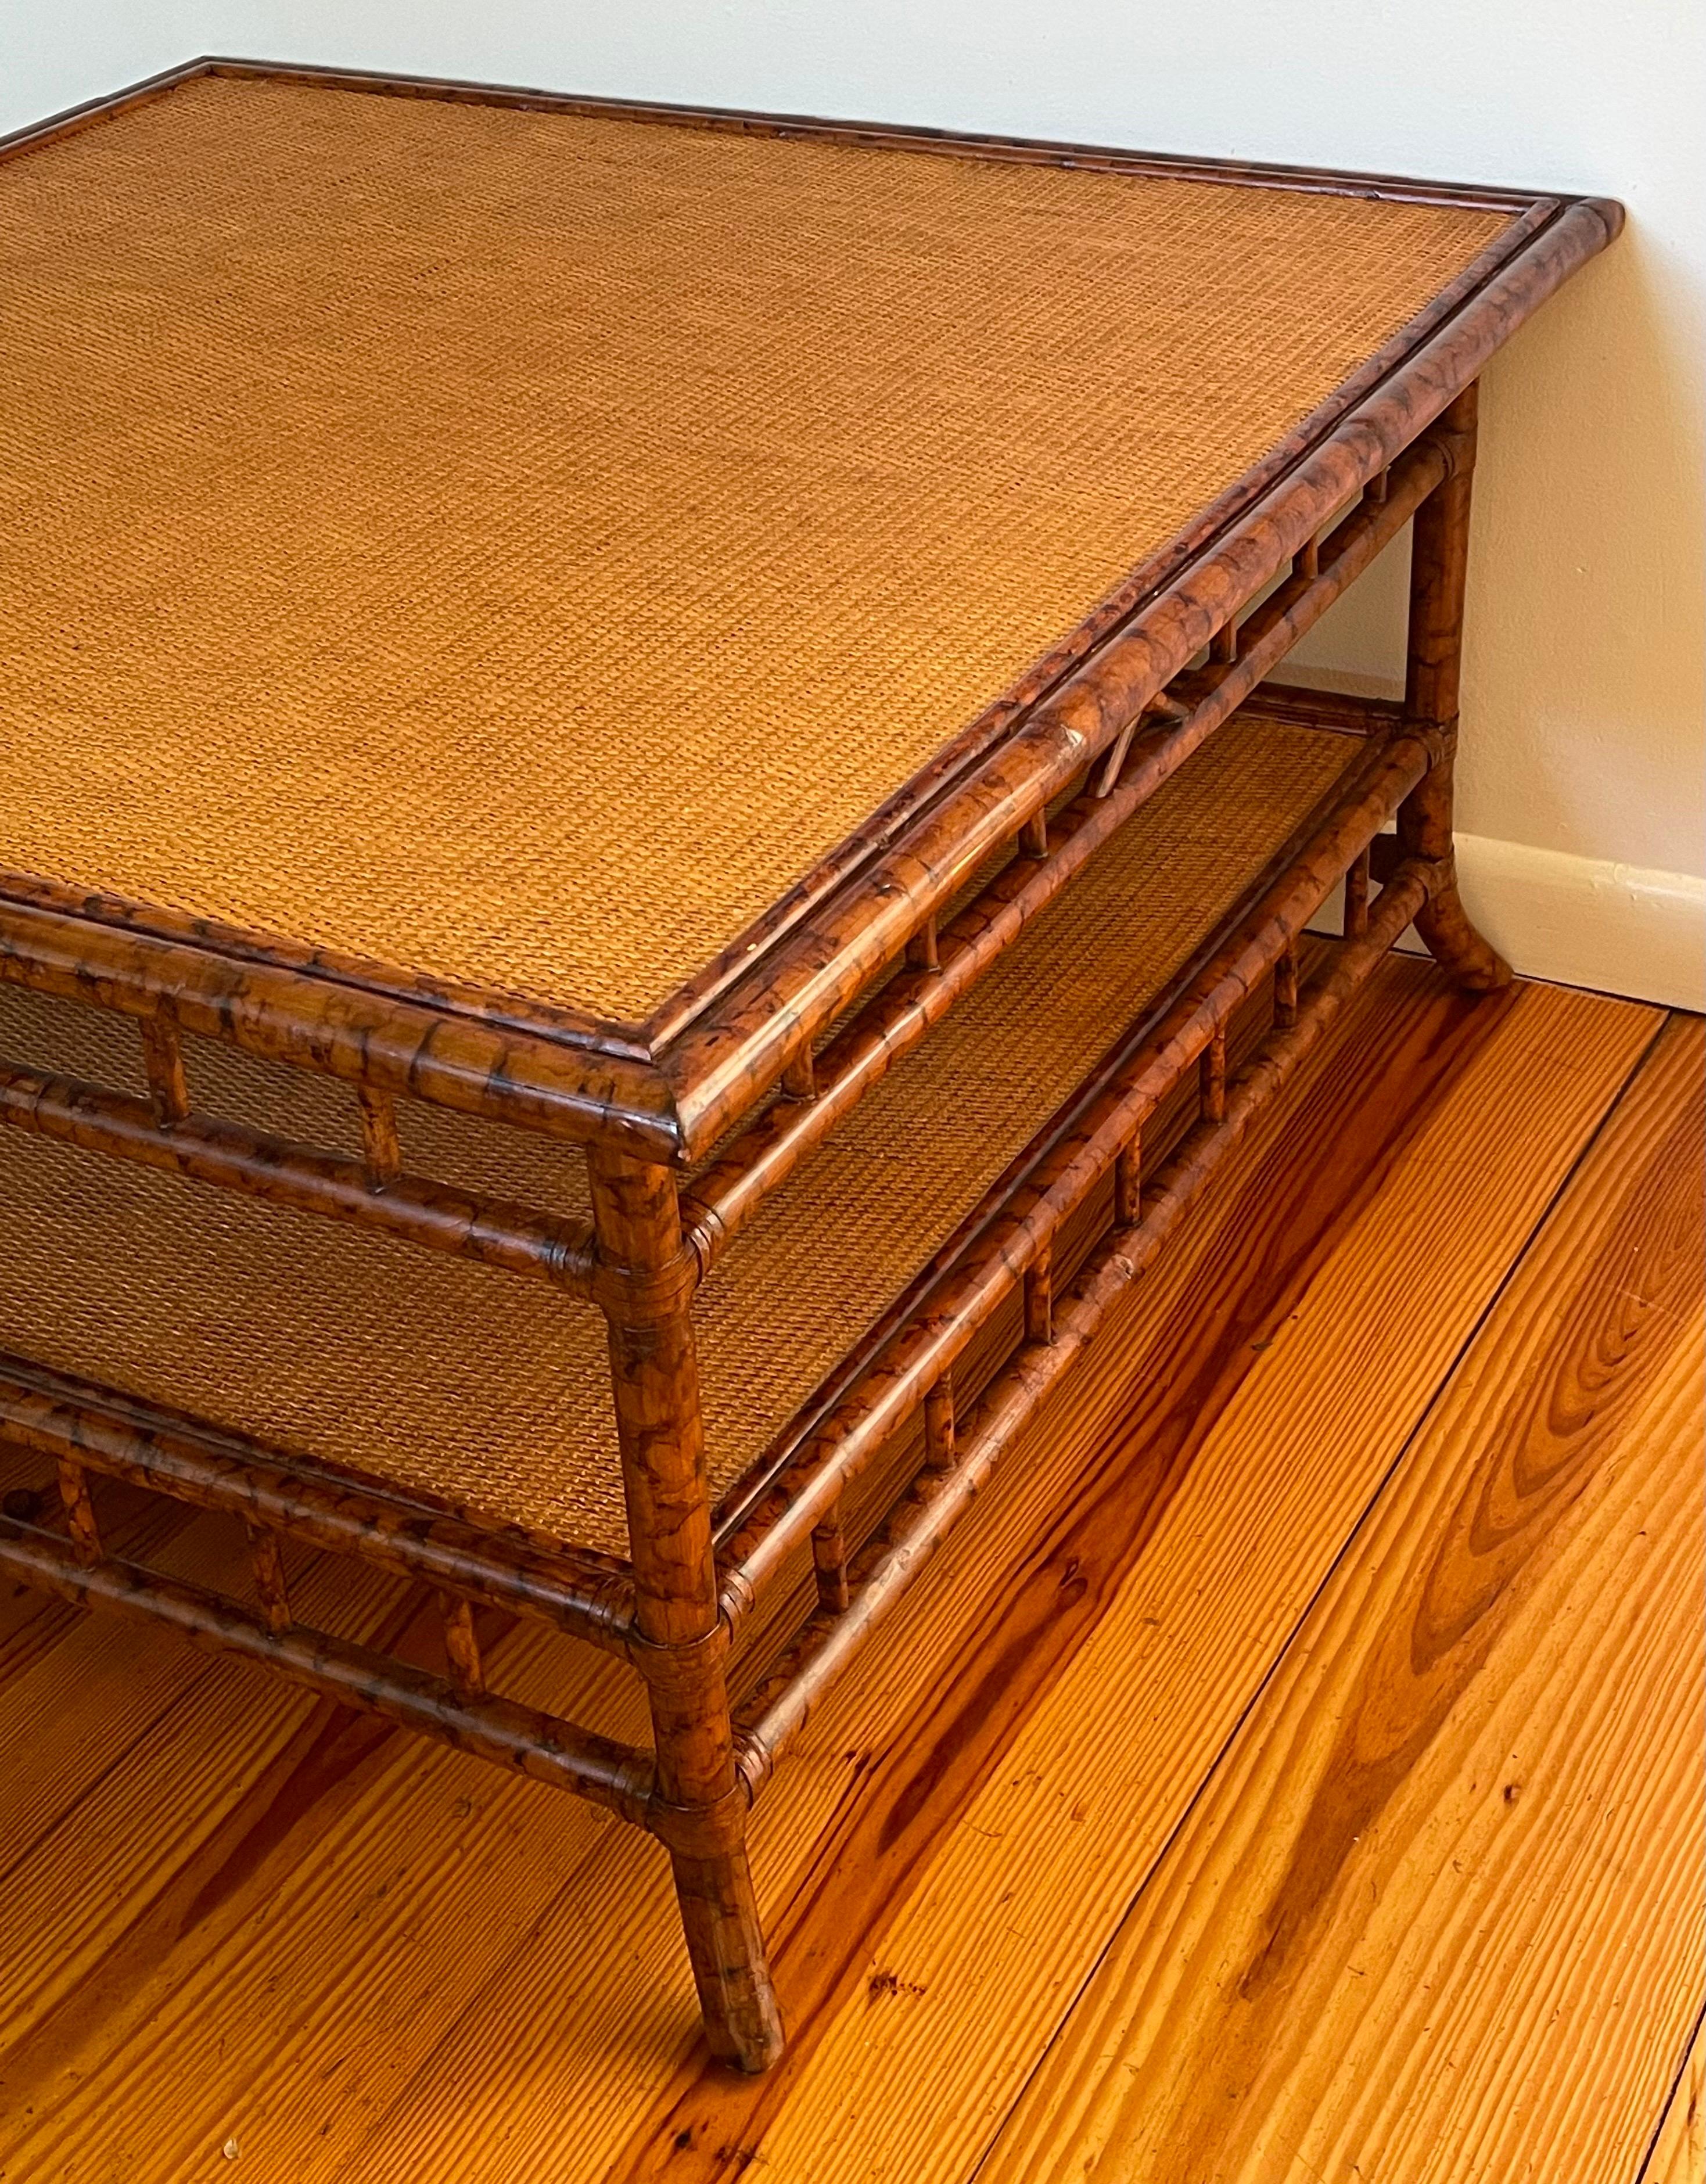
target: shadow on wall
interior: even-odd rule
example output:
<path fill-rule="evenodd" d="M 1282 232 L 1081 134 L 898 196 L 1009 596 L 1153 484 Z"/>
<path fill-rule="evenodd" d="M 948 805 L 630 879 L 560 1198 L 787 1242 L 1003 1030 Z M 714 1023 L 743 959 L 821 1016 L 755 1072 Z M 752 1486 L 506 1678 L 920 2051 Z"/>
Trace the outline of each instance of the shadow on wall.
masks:
<path fill-rule="evenodd" d="M 1460 823 L 1467 833 L 1661 871 L 1703 871 L 1702 777 L 1706 735 L 1706 510 L 1694 382 L 1698 370 L 1675 311 L 1663 302 L 1685 284 L 1632 220 L 1615 246 L 1582 271 L 1491 364 L 1485 378 L 1464 691 Z M 1382 694 L 1398 689 L 1408 546 L 1402 539 L 1292 656 L 1297 674 Z"/>

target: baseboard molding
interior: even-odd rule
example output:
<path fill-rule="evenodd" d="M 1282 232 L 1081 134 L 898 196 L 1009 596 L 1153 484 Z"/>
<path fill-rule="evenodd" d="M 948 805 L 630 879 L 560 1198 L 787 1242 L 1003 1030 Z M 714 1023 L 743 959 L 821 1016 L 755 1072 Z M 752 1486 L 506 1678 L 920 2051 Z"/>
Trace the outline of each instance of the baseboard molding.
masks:
<path fill-rule="evenodd" d="M 1706 1012 L 1706 881 L 1690 875 L 1635 867 L 1487 837 L 1458 835 L 1457 847 L 1460 884 L 1466 908 L 1477 925 L 1523 976 Z M 1337 896 L 1324 904 L 1316 928 L 1331 933 L 1340 929 Z M 1407 949 L 1419 948 L 1413 931 L 1399 944 Z"/>

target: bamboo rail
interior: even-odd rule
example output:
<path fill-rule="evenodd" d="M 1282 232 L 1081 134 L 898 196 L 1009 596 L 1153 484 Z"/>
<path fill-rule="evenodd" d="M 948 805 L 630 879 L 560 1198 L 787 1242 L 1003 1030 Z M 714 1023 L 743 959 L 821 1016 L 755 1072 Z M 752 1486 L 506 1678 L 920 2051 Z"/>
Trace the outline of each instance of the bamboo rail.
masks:
<path fill-rule="evenodd" d="M 142 1101 L 87 1080 L 0 1065 L 0 1123 L 42 1137 L 238 1193 L 269 1203 L 382 1233 L 432 1251 L 544 1278 L 574 1296 L 593 1296 L 596 1271 L 589 1226 L 402 1173 L 395 1165 L 394 1122 L 377 1167 L 287 1139 L 194 1113 L 181 1104 L 163 1121 L 158 1102 Z"/>
<path fill-rule="evenodd" d="M 753 1483 L 726 1518 L 720 1545 L 726 1607 L 733 1618 L 778 1575 L 794 1543 L 918 1408 L 929 1389 L 994 1315 L 1050 1236 L 1102 1178 L 1183 1073 L 1198 1063 L 1238 1006 L 1286 952 L 1332 885 L 1428 769 L 1430 749 L 1421 738 L 1405 735 L 1374 746 L 1347 774 L 1304 854 L 1281 853 L 1279 874 L 1155 1019 L 1141 1023 L 1045 1133 L 1041 1156 L 1021 1156 L 904 1301 L 905 1317 L 850 1389 L 767 1474 Z"/>
<path fill-rule="evenodd" d="M 582 1796 L 642 1826 L 650 1826 L 654 1777 L 648 1754 L 532 1708 L 490 1696 L 465 1696 L 452 1684 L 365 1647 L 294 1624 L 282 1630 L 203 1589 L 164 1578 L 121 1559 L 81 1560 L 52 1534 L 0 1515 L 0 1571 L 80 1606 L 98 1605 L 170 1624 L 198 1645 L 264 1663 L 293 1682 L 365 1709 L 444 1744 Z"/>
<path fill-rule="evenodd" d="M 1263 677 L 1359 577 L 1446 476 L 1449 460 L 1440 443 L 1426 437 L 1399 463 L 1387 499 L 1356 507 L 1326 541 L 1316 577 L 1294 576 L 1247 618 L 1227 657 L 1210 672 L 1192 677 L 1183 716 L 1128 733 L 1120 775 L 1107 792 L 1089 788 L 1052 818 L 1045 857 L 1022 855 L 945 927 L 937 929 L 934 911 L 926 921 L 929 945 L 812 1061 L 810 1102 L 782 1101 L 759 1117 L 683 1197 L 683 1222 L 703 1272 L 753 1219 L 764 1201 L 903 1055 L 912 1049 L 1123 823 L 1253 693 Z"/>
<path fill-rule="evenodd" d="M 1221 1120 L 1200 1125 L 1156 1177 L 1138 1227 L 1113 1228 L 1091 1254 L 1058 1312 L 1051 1343 L 1024 1346 L 973 1409 L 951 1467 L 933 1472 L 926 1492 L 911 1489 L 848 1571 L 845 1608 L 814 1613 L 793 1647 L 736 1714 L 741 1769 L 754 1795 L 804 1724 L 817 1696 L 914 1581 L 927 1560 L 959 1522 L 1046 1394 L 1100 1326 L 1112 1304 L 1152 1262 L 1190 1205 L 1319 1039 L 1348 999 L 1411 922 L 1440 876 L 1437 867 L 1414 861 L 1402 866 L 1380 894 L 1365 936 L 1342 949 L 1323 978 L 1311 986 L 1294 1024 L 1269 1044 L 1233 1081 Z"/>
<path fill-rule="evenodd" d="M 632 1581 L 626 1563 L 587 1549 L 544 1546 L 511 1531 L 484 1529 L 404 1495 L 383 1496 L 369 1482 L 345 1481 L 328 1465 L 300 1470 L 277 1451 L 0 1353 L 0 1440 L 59 1463 L 65 1460 L 200 1507 L 221 1510 L 326 1552 L 348 1554 L 476 1602 L 554 1624 L 613 1652 L 626 1652 L 633 1610 Z"/>

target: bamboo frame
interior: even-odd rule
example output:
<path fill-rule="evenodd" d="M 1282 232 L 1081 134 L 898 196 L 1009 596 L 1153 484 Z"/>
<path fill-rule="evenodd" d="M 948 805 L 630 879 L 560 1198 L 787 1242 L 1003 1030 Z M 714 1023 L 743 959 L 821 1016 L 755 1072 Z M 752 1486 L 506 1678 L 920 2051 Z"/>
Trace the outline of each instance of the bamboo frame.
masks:
<path fill-rule="evenodd" d="M 1619 227 L 1608 203 L 768 117 L 692 112 L 207 60 L 0 146 L 8 157 L 203 73 L 276 74 L 378 92 L 644 115 L 668 125 L 900 145 L 945 157 L 1034 160 L 1498 207 L 1513 215 L 1505 236 L 1316 412 L 1096 607 L 1068 639 L 644 1024 L 624 1025 L 448 987 L 14 876 L 0 876 L 0 977 L 136 1020 L 148 1097 L 8 1065 L 0 1070 L 0 1123 L 547 1281 L 605 1315 L 630 1546 L 626 1560 L 564 1547 L 19 1359 L 0 1357 L 0 1438 L 53 1468 L 58 1502 L 0 1518 L 0 1568 L 67 1599 L 151 1618 L 386 1719 L 595 1800 L 659 1837 L 670 1854 L 699 1998 L 714 2052 L 750 2070 L 773 2062 L 783 2043 L 744 1847 L 748 1809 L 822 1692 L 899 1601 L 1122 1292 L 1143 1274 L 1216 1170 L 1411 922 L 1463 987 L 1486 992 L 1511 974 L 1463 916 L 1452 863 L 1452 788 L 1478 370 L 1506 335 Z M 1114 1046 L 719 1507 L 706 1488 L 692 1312 L 696 1284 L 778 1188 L 1208 735 L 1248 702 L 1366 744 L 1336 788 L 1151 1010 Z M 406 1168 L 397 1102 L 406 1096 L 586 1146 L 590 1223 L 445 1188 Z M 1414 523 L 1406 694 L 1402 707 L 1263 687 L 1263 679 L 1407 523 Z M 493 1618 L 538 1618 L 626 1660 L 644 1683 L 653 1739 L 644 1752 L 504 1699 L 488 1687 Z M 446 1669 L 436 1677 L 298 1622 L 284 1542 L 364 1558 L 434 1592 Z M 360 1160 L 242 1128 L 196 1110 L 185 1032 L 348 1084 L 362 1132 Z M 114 1558 L 102 1540 L 95 1483 L 109 1476 L 243 1521 L 252 1607 Z M 730 1666 L 739 1641 L 802 1579 L 806 1614 L 737 1704 Z M 1346 939 L 1305 979 L 1299 934 L 1342 879 Z M 1179 1087 L 1196 1099 L 1182 1140 L 1157 1142 Z M 1252 1054 L 1229 1044 L 1258 995 L 1268 1015 Z"/>

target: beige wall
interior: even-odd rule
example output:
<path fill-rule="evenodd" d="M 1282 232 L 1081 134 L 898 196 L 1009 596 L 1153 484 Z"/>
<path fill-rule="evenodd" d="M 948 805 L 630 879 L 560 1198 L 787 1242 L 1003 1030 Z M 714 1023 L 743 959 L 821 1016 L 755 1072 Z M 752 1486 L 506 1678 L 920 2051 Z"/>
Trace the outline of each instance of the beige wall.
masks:
<path fill-rule="evenodd" d="M 1664 256 L 1648 233 L 1636 225 L 1517 336 L 1486 373 L 1475 523 L 1460 815 L 1464 831 L 1589 857 L 1696 874 L 1706 870 L 1701 813 L 1706 616 L 1706 509 L 1703 509 L 1698 353 L 1664 287 Z M 1292 656 L 1300 679 L 1307 668 L 1374 692 L 1397 688 L 1407 544 L 1402 540 Z"/>

